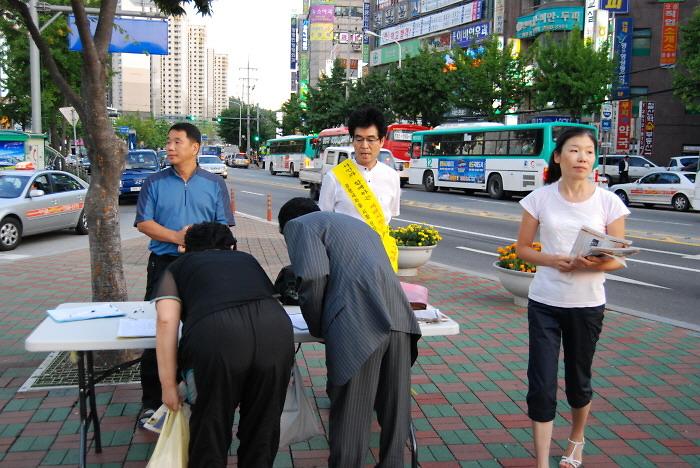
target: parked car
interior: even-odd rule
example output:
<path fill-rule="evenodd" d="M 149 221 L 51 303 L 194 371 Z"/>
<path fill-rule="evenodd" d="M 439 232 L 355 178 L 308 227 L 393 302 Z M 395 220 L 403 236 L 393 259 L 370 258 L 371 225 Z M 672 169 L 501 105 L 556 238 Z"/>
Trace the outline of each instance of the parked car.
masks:
<path fill-rule="evenodd" d="M 127 153 L 125 167 L 121 175 L 119 198 L 137 197 L 141 190 L 143 184 L 150 175 L 160 170 L 160 166 L 157 154 L 154 150 L 146 149 L 141 150 L 132 150 Z"/>
<path fill-rule="evenodd" d="M 72 228 L 79 234 L 88 234 L 87 220 L 84 211 L 84 200 L 89 186 L 86 182 L 66 172 L 53 170 L 6 170 L 0 172 L 0 251 L 14 250 L 20 243 L 23 237 L 46 232 Z"/>
<path fill-rule="evenodd" d="M 232 155 L 230 160 L 231 162 L 229 165 L 232 167 L 244 168 L 248 168 L 251 162 L 250 159 L 246 153 L 239 153 L 235 155 Z"/>
<path fill-rule="evenodd" d="M 632 183 L 613 185 L 610 190 L 617 194 L 626 205 L 633 203 L 642 203 L 646 206 L 661 205 L 670 205 L 678 211 L 686 211 L 691 208 L 700 209 L 700 207 L 693 206 L 691 201 L 694 197 L 696 174 L 688 172 L 655 171 Z"/>
<path fill-rule="evenodd" d="M 225 180 L 228 176 L 226 165 L 222 162 L 218 156 L 208 156 L 199 156 L 198 159 L 199 166 L 203 169 L 215 174 L 221 175 Z"/>
<path fill-rule="evenodd" d="M 605 174 L 608 178 L 609 184 L 612 185 L 619 183 L 619 161 L 624 158 L 624 155 L 608 155 L 606 156 L 600 155 L 598 159 L 598 170 L 600 174 Z M 655 163 L 641 156 L 634 155 L 630 155 L 629 166 L 629 175 L 630 181 L 634 181 L 659 168 Z"/>
<path fill-rule="evenodd" d="M 698 161 L 700 157 L 698 156 L 678 156 L 674 157 L 671 157 L 667 166 L 668 171 L 682 171 L 686 170 L 685 167 L 694 164 L 697 166 Z"/>

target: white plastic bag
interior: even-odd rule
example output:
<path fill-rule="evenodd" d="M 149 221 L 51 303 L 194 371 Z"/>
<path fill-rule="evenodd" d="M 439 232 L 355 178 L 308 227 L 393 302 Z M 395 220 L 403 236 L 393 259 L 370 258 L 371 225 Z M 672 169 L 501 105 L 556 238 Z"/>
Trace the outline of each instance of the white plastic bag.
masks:
<path fill-rule="evenodd" d="M 188 404 L 183 404 L 177 412 L 168 411 L 159 437 L 153 453 L 147 465 L 147 468 L 186 468 L 188 464 L 189 430 L 190 409 Z"/>
<path fill-rule="evenodd" d="M 324 433 L 316 414 L 315 407 L 309 400 L 304 391 L 303 380 L 300 374 L 297 364 L 295 363 L 292 369 L 290 383 L 288 387 L 283 411 L 280 421 L 280 437 L 279 448 L 285 447 L 291 444 L 307 440 L 317 435 L 323 435 Z"/>

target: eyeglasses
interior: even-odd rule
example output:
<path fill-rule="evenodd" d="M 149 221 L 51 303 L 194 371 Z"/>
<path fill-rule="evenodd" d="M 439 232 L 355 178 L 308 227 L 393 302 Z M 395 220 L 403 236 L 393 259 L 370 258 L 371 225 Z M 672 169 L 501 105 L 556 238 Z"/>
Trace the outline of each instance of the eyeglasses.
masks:
<path fill-rule="evenodd" d="M 377 144 L 380 140 L 380 139 L 376 137 L 370 137 L 366 138 L 358 136 L 353 137 L 353 142 L 359 145 L 361 145 L 366 142 L 370 145 Z"/>

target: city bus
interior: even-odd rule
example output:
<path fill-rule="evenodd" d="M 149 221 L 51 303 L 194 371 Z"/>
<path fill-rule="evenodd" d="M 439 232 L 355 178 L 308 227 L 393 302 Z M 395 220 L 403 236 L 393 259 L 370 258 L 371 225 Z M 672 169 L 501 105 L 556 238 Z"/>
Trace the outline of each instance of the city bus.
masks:
<path fill-rule="evenodd" d="M 200 151 L 200 155 L 207 156 L 217 156 L 218 158 L 223 160 L 224 158 L 222 147 L 218 146 L 208 145 L 210 146 L 202 146 Z"/>
<path fill-rule="evenodd" d="M 428 130 L 431 128 L 422 125 L 398 123 L 394 123 L 387 126 L 387 132 L 383 147 L 391 152 L 396 161 L 397 170 L 399 173 L 402 188 L 408 181 L 408 169 L 410 166 L 409 150 L 413 133 L 417 131 Z"/>
<path fill-rule="evenodd" d="M 312 162 L 315 158 L 316 154 L 312 143 L 317 135 L 290 135 L 273 139 L 267 140 L 268 154 L 265 159 L 270 173 L 274 175 L 279 172 L 287 172 L 291 175 L 298 176 L 299 169 L 311 167 Z"/>
<path fill-rule="evenodd" d="M 543 185 L 546 180 L 548 163 L 558 135 L 568 127 L 582 127 L 590 130 L 597 136 L 596 128 L 589 125 L 570 123 L 554 122 L 516 125 L 497 125 L 489 124 L 419 131 L 413 134 L 411 148 L 411 165 L 409 169 L 409 183 L 423 185 L 427 191 L 436 191 L 439 187 L 463 189 L 467 192 L 484 189 L 492 198 L 502 199 L 511 194 L 525 194 Z M 598 184 L 598 173 L 597 168 L 594 172 L 594 181 Z"/>
<path fill-rule="evenodd" d="M 325 149 L 330 146 L 347 146 L 351 145 L 351 140 L 348 129 L 346 126 L 323 129 L 317 136 L 315 142 L 316 157 L 318 158 L 323 156 Z"/>

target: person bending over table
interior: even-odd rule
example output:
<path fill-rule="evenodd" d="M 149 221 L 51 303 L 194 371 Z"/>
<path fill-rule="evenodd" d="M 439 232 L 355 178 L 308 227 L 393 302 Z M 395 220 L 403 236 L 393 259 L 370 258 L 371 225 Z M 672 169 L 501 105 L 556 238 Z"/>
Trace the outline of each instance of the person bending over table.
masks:
<path fill-rule="evenodd" d="M 222 467 L 227 465 L 227 453 L 231 443 L 235 408 L 240 405 L 238 467 L 271 467 L 277 452 L 280 434 L 280 421 L 294 357 L 292 324 L 284 309 L 273 296 L 275 292 L 269 279 L 255 258 L 247 253 L 235 251 L 236 242 L 228 226 L 213 222 L 193 225 L 185 235 L 185 254 L 169 266 L 157 288 L 155 296 L 157 315 L 156 351 L 163 403 L 176 412 L 181 404 L 176 375 L 178 367 L 187 385 L 187 399 L 191 404 L 189 459 L 189 467 Z M 177 339 L 180 320 L 183 326 L 179 349 Z"/>
<path fill-rule="evenodd" d="M 312 336 L 324 338 L 328 374 L 327 392 L 330 400 L 329 433 L 330 456 L 329 467 L 354 467 L 364 466 L 368 449 L 373 408 L 381 428 L 378 467 L 403 467 L 403 450 L 409 435 L 410 421 L 410 382 L 411 366 L 417 356 L 417 342 L 421 334 L 415 315 L 390 264 L 386 251 L 377 233 L 363 221 L 344 214 L 322 211 L 308 198 L 293 198 L 281 208 L 278 216 L 280 229 L 286 241 L 294 275 L 297 279 L 299 304 Z"/>

